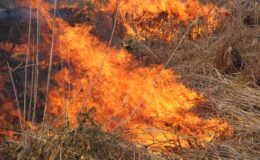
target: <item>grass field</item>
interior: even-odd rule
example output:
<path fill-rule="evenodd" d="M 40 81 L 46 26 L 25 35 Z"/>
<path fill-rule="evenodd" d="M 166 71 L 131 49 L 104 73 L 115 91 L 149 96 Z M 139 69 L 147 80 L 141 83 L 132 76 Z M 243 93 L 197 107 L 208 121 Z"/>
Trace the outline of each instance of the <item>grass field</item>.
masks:
<path fill-rule="evenodd" d="M 31 10 L 28 4 L 17 1 L 18 6 L 27 7 L 28 13 L 32 13 L 30 19 L 22 22 L 0 24 L 0 29 L 7 29 L 8 40 L 2 40 L 4 36 L 0 37 L 0 115 L 1 120 L 0 135 L 0 160 L 9 159 L 30 160 L 45 159 L 55 160 L 62 159 L 150 159 L 154 160 L 173 159 L 259 159 L 260 155 L 260 8 L 259 1 L 245 1 L 241 0 L 233 1 L 221 0 L 210 1 L 222 10 L 217 20 L 203 17 L 205 13 L 195 12 L 191 8 L 192 18 L 177 18 L 175 11 L 171 14 L 163 11 L 158 15 L 146 13 L 139 15 L 125 16 L 131 13 L 131 4 L 125 6 L 118 3 L 104 9 L 106 2 L 100 1 L 78 1 L 80 8 L 75 3 L 68 5 L 39 3 L 32 3 Z M 142 127 L 161 126 L 168 129 L 163 134 L 172 131 L 177 138 L 168 139 L 148 144 L 145 140 L 148 135 L 134 137 L 136 128 Z M 156 107 L 160 106 L 153 99 L 163 92 L 170 94 L 162 97 L 162 106 L 170 99 L 169 104 L 179 103 L 178 98 L 168 87 L 180 87 L 181 94 L 176 94 L 186 97 L 192 93 L 195 98 L 185 99 L 187 103 L 180 101 L 181 111 L 168 110 L 163 107 L 157 113 Z M 113 109 L 126 101 L 125 97 L 130 97 L 123 109 Z M 150 77 L 158 87 L 154 90 L 149 87 Z M 163 109 L 177 115 L 167 117 L 168 113 L 159 114 Z M 228 124 L 227 132 L 220 130 L 223 124 Z M 203 122 L 192 122 L 190 115 L 198 119 Z M 200 1 L 199 6 L 210 3 L 209 0 Z M 144 106 L 155 105 L 155 109 L 149 110 Z M 133 85 L 131 93 L 125 90 L 131 84 Z M 119 114 L 108 120 L 109 114 Z M 160 136 L 151 133 L 155 140 Z M 140 110 L 142 116 L 134 116 Z M 36 9 L 40 4 L 45 9 Z M 153 7 L 142 6 L 148 10 Z M 203 101 L 200 101 L 200 95 L 203 95 Z M 20 33 L 23 28 L 26 33 Z M 152 97 L 152 102 L 146 97 Z M 189 107 L 190 103 L 197 105 Z M 218 122 L 213 123 L 212 118 Z M 18 38 L 19 43 L 14 42 Z M 166 122 L 172 118 L 172 122 Z M 212 136 L 210 140 L 205 139 Z M 136 140 L 141 137 L 145 139 Z"/>

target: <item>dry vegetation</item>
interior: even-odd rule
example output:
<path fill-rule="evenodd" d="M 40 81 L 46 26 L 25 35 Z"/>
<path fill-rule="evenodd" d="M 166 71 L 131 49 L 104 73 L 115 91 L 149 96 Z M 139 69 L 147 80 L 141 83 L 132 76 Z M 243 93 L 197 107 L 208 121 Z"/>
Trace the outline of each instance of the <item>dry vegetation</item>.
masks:
<path fill-rule="evenodd" d="M 185 34 L 181 33 L 170 43 L 148 40 L 143 42 L 133 39 L 128 45 L 132 53 L 136 55 L 142 61 L 148 65 L 156 63 L 164 64 L 172 54 L 174 54 L 168 67 L 174 69 L 181 77 L 180 81 L 200 92 L 204 93 L 208 100 L 207 105 L 199 107 L 196 111 L 203 116 L 207 116 L 212 115 L 221 117 L 227 120 L 230 124 L 234 131 L 233 137 L 228 138 L 218 139 L 210 143 L 205 147 L 194 146 L 188 149 L 179 148 L 171 154 L 166 155 L 151 153 L 147 149 L 138 147 L 121 139 L 123 133 L 105 133 L 101 131 L 98 125 L 94 124 L 91 118 L 91 112 L 85 114 L 82 121 L 89 121 L 88 125 L 81 125 L 76 130 L 72 130 L 65 126 L 61 129 L 49 128 L 51 135 L 42 135 L 41 129 L 36 129 L 32 131 L 17 131 L 17 134 L 22 134 L 20 141 L 7 140 L 0 144 L 0 159 L 19 159 L 23 160 L 30 159 L 117 159 L 181 159 L 180 157 L 187 159 L 258 159 L 260 156 L 260 84 L 260 5 L 258 1 L 253 2 L 241 1 L 227 1 L 223 0 L 214 2 L 228 9 L 230 13 L 229 17 L 225 19 L 219 29 L 212 34 L 206 34 L 195 40 L 190 40 L 187 36 L 175 52 L 174 51 Z M 209 112 L 201 112 L 201 110 L 208 110 Z"/>

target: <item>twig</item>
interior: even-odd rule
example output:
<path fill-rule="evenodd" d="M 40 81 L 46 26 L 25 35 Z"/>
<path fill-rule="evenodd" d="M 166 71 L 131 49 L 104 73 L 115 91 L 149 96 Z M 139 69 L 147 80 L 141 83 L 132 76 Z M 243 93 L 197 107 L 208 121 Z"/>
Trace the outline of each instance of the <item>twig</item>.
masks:
<path fill-rule="evenodd" d="M 19 121 L 22 131 L 23 129 L 22 122 L 22 118 L 20 110 L 19 101 L 16 88 L 15 85 L 12 73 L 12 70 L 8 61 L 7 62 L 6 61 L 9 72 L 13 88 L 15 96 L 16 102 L 17 108 L 18 106 Z"/>
<path fill-rule="evenodd" d="M 37 38 L 36 43 L 36 58 L 35 56 L 36 62 L 35 71 L 34 75 L 35 73 L 34 84 L 34 104 L 33 109 L 34 107 L 33 113 L 33 117 L 32 121 L 35 122 L 36 110 L 37 101 L 38 93 L 38 88 L 39 72 L 39 52 L 40 36 L 40 13 L 41 1 L 39 0 L 37 0 L 37 25 L 36 40 Z"/>
<path fill-rule="evenodd" d="M 48 106 L 48 99 L 49 101 L 48 95 L 49 97 L 50 82 L 52 69 L 53 57 L 54 44 L 55 38 L 55 30 L 56 24 L 55 22 L 57 6 L 57 0 L 54 0 L 54 8 L 53 23 L 52 39 L 51 48 L 50 55 L 49 66 L 48 70 L 47 85 L 46 97 L 44 110 L 43 117 L 43 122 L 42 124 L 44 125 L 46 117 L 46 114 Z"/>
<path fill-rule="evenodd" d="M 30 18 L 29 22 L 28 37 L 28 43 L 27 41 L 28 46 L 26 56 L 25 72 L 24 88 L 24 117 L 26 117 L 26 113 L 27 99 L 27 83 L 28 71 L 28 67 L 27 69 L 29 58 L 30 46 L 31 32 L 32 16 L 32 1 L 30 0 Z"/>

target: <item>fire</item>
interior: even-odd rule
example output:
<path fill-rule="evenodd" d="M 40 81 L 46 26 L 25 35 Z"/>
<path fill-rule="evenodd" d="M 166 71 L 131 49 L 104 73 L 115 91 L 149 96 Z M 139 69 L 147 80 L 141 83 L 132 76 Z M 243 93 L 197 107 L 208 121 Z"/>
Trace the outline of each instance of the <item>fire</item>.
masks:
<path fill-rule="evenodd" d="M 128 34 L 132 36 L 134 35 L 142 39 L 150 38 L 154 38 L 168 40 L 172 40 L 182 27 L 187 27 L 190 22 L 195 23 L 193 28 L 191 32 L 191 37 L 195 38 L 199 36 L 205 32 L 211 33 L 217 28 L 218 24 L 218 18 L 222 15 L 228 14 L 224 9 L 216 7 L 216 6 L 210 3 L 203 5 L 197 0 L 185 0 L 183 1 L 179 0 L 175 1 L 169 0 L 144 0 L 140 1 L 136 0 L 121 0 L 123 1 L 112 0 L 107 6 L 102 9 L 105 11 L 109 11 L 113 12 L 118 6 L 120 14 L 120 16 L 124 21 L 125 26 L 128 30 Z M 204 25 L 197 24 L 196 19 L 200 18 L 204 20 Z"/>
<path fill-rule="evenodd" d="M 159 141 L 176 140 L 177 135 L 193 136 L 201 140 L 211 140 L 229 132 L 228 124 L 222 120 L 217 118 L 207 119 L 202 118 L 193 113 L 192 109 L 204 101 L 203 95 L 199 94 L 180 83 L 176 82 L 177 77 L 171 70 L 165 69 L 161 66 L 144 67 L 136 61 L 134 57 L 124 50 L 117 50 L 110 48 L 100 42 L 89 34 L 89 27 L 83 25 L 75 27 L 70 27 L 66 25 L 60 37 L 60 44 L 59 53 L 64 61 L 69 60 L 72 62 L 71 68 L 64 69 L 55 75 L 55 80 L 60 85 L 51 91 L 50 96 L 50 108 L 49 112 L 58 117 L 59 122 L 62 122 L 67 111 L 68 118 L 71 124 L 78 124 L 78 115 L 79 111 L 86 111 L 92 107 L 96 107 L 97 111 L 94 117 L 96 121 L 102 124 L 102 128 L 109 131 L 121 128 L 127 128 L 134 131 L 132 133 L 138 133 L 142 130 L 147 130 L 147 133 L 140 134 L 136 134 L 133 139 L 140 143 L 149 144 L 155 139 Z M 165 131 L 169 136 L 163 136 Z M 183 145 L 188 145 L 182 140 Z M 144 139 L 150 136 L 151 139 Z"/>
<path fill-rule="evenodd" d="M 0 67 L 0 107 L 0 126 L 1 124 L 0 131 L 0 142 L 3 141 L 4 138 L 2 137 L 6 136 L 13 139 L 17 139 L 17 137 L 15 134 L 14 130 L 18 128 L 19 128 L 19 113 L 17 109 L 13 104 L 12 100 L 9 97 L 8 93 L 6 93 L 4 88 L 6 84 L 7 79 L 4 77 L 8 77 L 10 75 L 3 74 L 1 73 L 3 68 Z"/>
<path fill-rule="evenodd" d="M 60 18 L 56 19 L 58 33 L 55 36 L 55 56 L 60 58 L 62 62 L 67 63 L 61 70 L 55 72 L 53 76 L 55 83 L 51 88 L 49 96 L 48 113 L 55 118 L 55 126 L 61 126 L 67 118 L 72 128 L 76 127 L 79 122 L 79 113 L 85 113 L 93 107 L 97 108 L 94 117 L 96 123 L 101 124 L 102 129 L 108 131 L 116 131 L 122 129 L 128 129 L 131 134 L 125 137 L 141 144 L 163 147 L 162 142 L 171 142 L 168 146 L 175 147 L 179 145 L 186 147 L 190 146 L 189 139 L 191 137 L 199 141 L 210 141 L 216 138 L 220 138 L 231 134 L 231 130 L 227 122 L 219 118 L 204 118 L 197 115 L 194 110 L 198 105 L 202 104 L 206 101 L 204 96 L 178 82 L 178 77 L 171 69 L 164 69 L 163 65 L 157 65 L 148 67 L 143 65 L 124 49 L 115 49 L 100 41 L 90 33 L 92 26 L 85 24 L 79 24 L 75 26 L 70 26 Z M 217 22 L 215 18 L 217 13 L 222 10 L 211 4 L 206 5 L 202 5 L 196 0 L 179 1 L 161 0 L 144 0 L 142 1 L 130 0 L 128 1 L 122 1 L 118 4 L 120 8 L 119 12 L 130 35 L 134 33 L 144 37 L 152 37 L 155 33 L 164 39 L 172 39 L 174 35 L 166 32 L 162 31 L 166 25 L 172 29 L 171 33 L 178 33 L 180 28 L 176 28 L 168 25 L 175 23 L 175 26 L 180 26 L 183 22 L 186 27 L 189 22 L 194 20 L 198 17 L 202 17 L 206 19 L 208 29 L 213 31 L 216 26 Z M 51 30 L 53 22 L 50 14 L 50 6 L 45 4 L 41 10 L 42 17 L 47 21 L 47 25 Z M 113 0 L 100 10 L 107 11 L 113 11 L 117 6 L 117 2 Z M 158 23 L 148 25 L 151 21 L 158 19 Z M 194 32 L 200 34 L 201 30 L 195 27 Z M 43 45 L 50 45 L 50 41 Z M 43 54 L 49 54 L 49 52 L 43 52 Z M 211 8 L 215 11 L 210 12 Z"/>

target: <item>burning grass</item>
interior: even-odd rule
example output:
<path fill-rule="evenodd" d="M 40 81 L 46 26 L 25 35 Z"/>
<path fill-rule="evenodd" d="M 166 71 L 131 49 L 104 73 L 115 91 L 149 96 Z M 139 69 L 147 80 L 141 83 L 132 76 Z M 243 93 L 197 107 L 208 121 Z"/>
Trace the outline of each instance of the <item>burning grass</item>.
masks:
<path fill-rule="evenodd" d="M 109 37 L 109 47 L 99 41 L 99 37 L 93 37 L 90 25 L 95 26 L 91 19 L 87 18 L 87 25 L 69 25 L 63 20 L 58 20 L 58 30 L 55 34 L 58 38 L 54 42 L 60 45 L 54 49 L 54 76 L 51 80 L 56 84 L 50 88 L 47 115 L 43 125 L 27 123 L 26 130 L 18 131 L 17 135 L 22 135 L 19 141 L 6 139 L 1 145 L 0 155 L 5 155 L 5 158 L 36 159 L 154 159 L 171 159 L 175 158 L 194 159 L 256 159 L 260 156 L 259 145 L 259 109 L 260 105 L 259 76 L 259 58 L 260 47 L 258 18 L 257 14 L 259 10 L 258 3 L 239 2 L 234 3 L 230 2 L 224 3 L 229 12 L 230 16 L 219 21 L 216 29 L 205 32 L 195 39 L 189 36 L 194 30 L 194 25 L 200 23 L 194 18 L 188 18 L 191 24 L 182 26 L 171 41 L 167 38 L 160 39 L 161 34 L 155 39 L 151 34 L 157 33 L 148 30 L 149 34 L 128 35 L 130 38 L 126 47 L 133 55 L 121 49 L 111 49 L 111 45 L 120 46 L 112 36 Z M 115 11 L 111 24 L 124 23 L 117 16 L 124 13 Z M 39 59 L 44 73 L 49 63 L 44 61 L 44 57 Z M 147 22 L 155 20 L 156 12 L 150 11 Z M 52 27 L 52 20 L 44 11 L 43 17 L 48 18 L 47 26 Z M 160 18 L 160 24 L 167 24 L 170 19 Z M 49 36 L 45 36 L 46 44 L 50 44 Z M 43 87 L 42 92 L 46 92 L 46 83 Z M 136 28 L 128 24 L 124 24 L 126 28 L 131 27 Z M 134 95 L 126 91 L 129 90 L 134 91 Z M 159 96 L 158 102 L 152 100 Z M 160 67 L 154 63 L 166 65 Z M 94 76 L 95 83 L 90 82 Z M 117 11 L 117 6 L 111 6 Z M 169 68 L 173 67 L 174 74 Z M 110 29 L 113 34 L 113 29 L 116 25 Z M 123 106 L 120 109 L 114 106 Z M 113 20 L 118 18 L 118 22 Z M 139 62 L 136 58 L 141 58 Z M 156 75 L 161 75 L 155 79 Z"/>
<path fill-rule="evenodd" d="M 51 128 L 47 135 L 42 136 L 41 129 L 27 132 L 23 132 L 24 136 L 20 142 L 13 142 L 11 143 L 7 141 L 2 143 L 0 152 L 1 158 L 6 159 L 85 159 L 142 159 L 161 159 L 160 157 L 154 154 L 149 153 L 147 150 L 138 148 L 134 145 L 122 140 L 121 135 L 108 133 L 103 132 L 100 127 L 95 125 L 92 122 L 92 125 L 81 125 L 76 129 L 71 129 L 67 127 L 62 128 L 58 129 Z M 84 123 L 89 121 L 91 119 L 85 119 Z M 10 152 L 11 147 L 13 150 Z"/>

